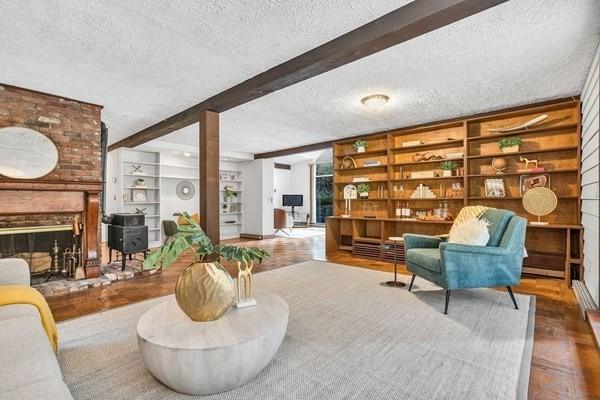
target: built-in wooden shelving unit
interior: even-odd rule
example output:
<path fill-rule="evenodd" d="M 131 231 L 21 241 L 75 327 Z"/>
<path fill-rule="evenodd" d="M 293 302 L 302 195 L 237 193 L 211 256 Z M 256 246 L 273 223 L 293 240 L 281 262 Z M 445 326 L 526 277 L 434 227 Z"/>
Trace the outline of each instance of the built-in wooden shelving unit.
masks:
<path fill-rule="evenodd" d="M 545 174 L 549 180 L 549 186 L 558 196 L 558 210 L 544 218 L 550 225 L 529 227 L 526 246 L 529 253 L 524 271 L 569 279 L 574 265 L 581 261 L 580 190 L 580 109 L 578 100 L 572 99 L 467 118 L 365 136 L 367 147 L 365 152 L 356 152 L 352 147 L 354 140 L 341 141 L 333 144 L 334 162 L 334 215 L 328 222 L 327 252 L 342 250 L 353 251 L 356 256 L 385 259 L 385 244 L 387 237 L 408 232 L 431 234 L 446 234 L 452 222 L 404 220 L 394 218 L 397 204 L 408 204 L 411 209 L 425 212 L 435 209 L 441 201 L 446 204 L 451 215 L 456 216 L 463 206 L 478 204 L 513 210 L 524 218 L 533 219 L 522 207 L 521 176 Z M 352 201 L 351 218 L 341 218 L 344 209 L 343 190 L 347 184 L 367 183 L 371 186 L 370 199 Z M 485 179 L 503 179 L 505 192 L 505 197 L 488 197 L 485 190 Z M 504 154 L 498 145 L 499 139 L 520 136 L 522 143 L 518 152 Z M 498 132 L 497 129 L 519 125 L 545 113 L 546 119 L 528 128 L 509 132 Z M 420 184 L 428 186 L 436 198 L 410 198 Z M 538 160 L 544 172 L 527 172 L 521 157 Z M 455 161 L 459 169 L 451 176 L 442 176 L 441 161 Z M 507 167 L 503 174 L 497 174 L 491 164 L 492 160 L 501 157 L 507 161 Z M 348 156 L 352 157 L 357 165 L 352 168 L 344 168 L 343 160 Z M 379 162 L 378 166 L 366 166 L 364 162 Z M 369 182 L 352 182 L 356 178 L 366 178 Z M 454 191 L 455 187 L 459 184 L 462 190 Z"/>

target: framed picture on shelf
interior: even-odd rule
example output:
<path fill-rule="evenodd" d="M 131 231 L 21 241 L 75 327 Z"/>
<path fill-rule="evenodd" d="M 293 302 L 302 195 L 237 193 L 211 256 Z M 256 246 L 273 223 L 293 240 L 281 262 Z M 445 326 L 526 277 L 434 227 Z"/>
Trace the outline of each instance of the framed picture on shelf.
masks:
<path fill-rule="evenodd" d="M 137 202 L 143 202 L 147 201 L 147 190 L 145 189 L 132 189 L 132 201 Z"/>
<path fill-rule="evenodd" d="M 522 196 L 529 190 L 538 187 L 545 187 L 550 189 L 550 174 L 532 174 L 530 175 L 520 175 L 520 196 Z"/>
<path fill-rule="evenodd" d="M 496 179 L 485 179 L 484 185 L 485 187 L 485 197 L 492 198 L 500 198 L 505 197 L 506 193 L 505 192 L 504 179 L 494 178 Z"/>
<path fill-rule="evenodd" d="M 123 196 L 123 200 L 124 202 L 128 202 L 130 201 L 130 197 L 129 193 L 124 193 Z"/>

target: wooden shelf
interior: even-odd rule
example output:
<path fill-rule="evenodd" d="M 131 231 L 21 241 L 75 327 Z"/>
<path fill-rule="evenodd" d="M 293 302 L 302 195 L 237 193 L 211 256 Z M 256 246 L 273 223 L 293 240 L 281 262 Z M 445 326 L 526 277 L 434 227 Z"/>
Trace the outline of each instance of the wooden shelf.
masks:
<path fill-rule="evenodd" d="M 450 123 L 424 124 L 416 128 L 397 129 L 364 136 L 369 145 L 367 153 L 354 153 L 351 144 L 355 138 L 333 143 L 336 167 L 346 154 L 360 158 L 357 165 L 371 158 L 388 165 L 350 169 L 335 168 L 333 174 L 333 199 L 341 198 L 344 185 L 366 183 L 374 187 L 382 185 L 387 189 L 385 198 L 359 200 L 357 210 L 369 200 L 377 207 L 376 218 L 364 218 L 365 212 L 356 210 L 357 217 L 342 218 L 343 200 L 333 201 L 333 216 L 327 219 L 328 228 L 326 252 L 331 252 L 343 248 L 352 251 L 353 256 L 364 257 L 380 261 L 388 261 L 389 255 L 381 248 L 385 237 L 410 232 L 428 235 L 446 234 L 453 221 L 440 221 L 404 220 L 395 218 L 394 209 L 397 202 L 409 203 L 411 209 L 431 211 L 444 201 L 455 217 L 463 206 L 482 204 L 500 209 L 509 209 L 533 222 L 534 218 L 526 213 L 521 204 L 523 198 L 519 194 L 519 175 L 550 174 L 552 187 L 559 189 L 559 205 L 556 211 L 545 217 L 549 225 L 530 225 L 527 234 L 527 249 L 530 254 L 530 261 L 537 270 L 554 272 L 567 279 L 570 275 L 566 268 L 581 259 L 580 228 L 577 224 L 580 220 L 580 146 L 576 138 L 581 122 L 580 104 L 577 99 L 526 106 L 458 119 Z M 410 198 L 393 198 L 398 195 L 409 196 L 416 185 L 423 183 L 434 189 L 441 184 L 448 187 L 458 182 L 464 186 L 462 197 Z M 436 170 L 446 161 L 454 161 L 464 170 L 463 176 L 433 176 L 425 178 L 413 178 L 406 172 Z M 487 178 L 504 179 L 506 192 L 515 196 L 496 198 L 484 197 L 483 182 Z M 488 132 L 487 128 L 519 125 L 541 114 L 548 114 L 547 124 L 509 132 Z M 518 153 L 503 153 L 496 143 L 501 139 L 520 135 L 524 141 Z M 546 171 L 516 171 L 526 165 L 515 163 L 520 157 L 540 159 Z M 416 161 L 415 153 L 460 153 L 463 157 Z M 505 157 L 511 161 L 506 173 L 498 174 L 488 165 L 494 157 Z M 402 148 L 402 142 L 440 140 Z M 352 178 L 385 178 L 353 183 Z M 535 256 L 553 248 L 553 256 Z M 403 185 L 404 192 L 390 191 L 394 186 Z M 350 246 L 349 239 L 358 234 Z M 376 168 L 371 173 L 367 168 Z"/>
<path fill-rule="evenodd" d="M 464 158 L 453 158 L 447 159 L 449 158 L 446 158 L 442 159 L 432 160 L 415 162 L 399 163 L 393 163 L 390 165 L 395 166 L 408 166 L 425 164 L 436 163 L 440 163 L 445 161 L 449 161 L 462 162 Z"/>
<path fill-rule="evenodd" d="M 407 181 L 419 181 L 440 180 L 461 180 L 465 177 L 463 176 L 453 176 L 449 177 L 441 177 L 421 178 L 411 178 L 397 179 L 393 179 L 389 180 L 392 182 Z"/>
<path fill-rule="evenodd" d="M 358 241 L 370 243 L 381 243 L 382 241 L 382 239 L 380 238 L 366 237 L 357 237 L 353 238 L 353 241 Z"/>
<path fill-rule="evenodd" d="M 427 143 L 419 145 L 412 146 L 406 147 L 394 147 L 390 150 L 396 152 L 405 151 L 410 151 L 416 149 L 423 149 L 430 148 L 445 147 L 449 145 L 456 144 L 462 144 L 465 140 L 461 138 L 462 139 L 454 139 L 442 142 L 432 143 Z"/>
<path fill-rule="evenodd" d="M 523 196 L 502 197 L 485 197 L 475 196 L 471 197 L 471 196 L 466 198 L 469 200 L 494 200 L 494 201 L 498 200 L 502 201 L 503 200 L 522 200 Z M 563 196 L 557 195 L 558 200 L 559 199 L 579 199 L 579 196 Z"/>
<path fill-rule="evenodd" d="M 434 198 L 411 198 L 405 199 L 393 198 L 389 200 L 396 201 L 449 201 L 447 200 L 456 201 L 462 201 L 465 199 L 462 197 L 458 197 L 460 198 L 454 197 L 438 197 Z"/>
<path fill-rule="evenodd" d="M 577 150 L 579 146 L 575 145 L 573 146 L 565 146 L 553 148 L 532 150 L 522 151 L 511 153 L 504 153 L 500 152 L 483 155 L 474 155 L 466 157 L 469 159 L 486 158 L 503 157 L 516 156 L 526 154 L 530 154 L 545 153 L 565 151 Z"/>
<path fill-rule="evenodd" d="M 360 198 L 356 199 L 352 199 L 352 201 L 386 201 L 390 199 L 386 198 L 371 198 L 365 199 Z M 343 199 L 338 199 L 340 198 L 334 200 L 338 201 L 346 201 Z"/>
<path fill-rule="evenodd" d="M 161 163 L 151 162 L 147 162 L 135 161 L 123 160 L 125 161 L 121 161 L 124 163 L 138 165 L 136 164 L 142 165 L 146 165 L 159 166 L 160 164 Z"/>
<path fill-rule="evenodd" d="M 342 184 L 346 185 L 351 184 L 357 185 L 363 183 L 371 183 L 384 182 L 388 182 L 388 180 L 386 179 L 378 179 L 376 180 L 363 181 L 353 182 L 334 182 L 334 184 Z"/>
<path fill-rule="evenodd" d="M 374 155 L 376 154 L 387 155 L 387 149 L 382 149 L 380 150 L 368 150 L 364 152 L 360 153 L 350 153 L 339 155 L 335 155 L 335 157 L 337 157 L 342 158 L 347 156 L 354 157 L 366 155 Z"/>
<path fill-rule="evenodd" d="M 577 172 L 580 170 L 576 168 L 568 168 L 564 169 L 560 169 L 548 170 L 537 172 L 530 171 L 526 172 L 511 172 L 500 174 L 473 174 L 467 175 L 468 178 L 485 177 L 493 177 L 500 178 L 504 176 L 515 176 L 531 174 L 551 174 L 564 173 Z"/>
<path fill-rule="evenodd" d="M 347 172 L 361 170 L 375 169 L 380 168 L 387 167 L 387 164 L 380 164 L 382 165 L 369 166 L 365 166 L 353 168 L 335 168 L 334 171 L 339 172 L 344 172 L 349 171 Z"/>
<path fill-rule="evenodd" d="M 508 137 L 518 135 L 520 136 L 530 134 L 543 133 L 555 131 L 558 133 L 565 130 L 576 129 L 578 125 L 576 124 L 569 124 L 565 125 L 552 127 L 535 128 L 516 131 L 495 134 L 480 136 L 474 136 L 466 138 L 469 142 L 478 141 L 484 141 L 488 140 L 492 141 L 499 138 Z"/>

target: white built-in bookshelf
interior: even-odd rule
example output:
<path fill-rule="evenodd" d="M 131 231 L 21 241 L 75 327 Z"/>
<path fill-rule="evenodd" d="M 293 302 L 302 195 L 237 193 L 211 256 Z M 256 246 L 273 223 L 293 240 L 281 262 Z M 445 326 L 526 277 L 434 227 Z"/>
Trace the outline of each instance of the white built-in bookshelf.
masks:
<path fill-rule="evenodd" d="M 116 201 L 118 208 L 116 212 L 133 213 L 144 213 L 149 232 L 149 246 L 154 247 L 161 244 L 161 226 L 160 203 L 161 199 L 160 158 L 160 153 L 154 152 L 136 151 L 125 149 L 120 149 L 118 155 L 118 162 L 121 180 L 117 182 L 118 186 Z"/>
<path fill-rule="evenodd" d="M 240 236 L 242 227 L 243 200 L 242 181 L 242 175 L 241 171 L 228 170 L 222 169 L 220 172 L 220 220 L 221 239 L 236 238 Z"/>
<path fill-rule="evenodd" d="M 107 187 L 108 201 L 108 212 L 144 213 L 149 230 L 149 245 L 153 248 L 162 244 L 162 220 L 176 218 L 173 214 L 181 211 L 198 212 L 199 175 L 198 158 L 178 156 L 158 152 L 134 150 L 121 148 L 109 154 L 109 162 L 116 173 L 112 173 Z M 243 204 L 241 171 L 220 170 L 220 188 L 219 186 L 221 239 L 238 238 L 242 230 L 242 209 Z M 193 198 L 186 200 L 180 199 L 176 193 L 176 186 L 183 181 L 191 182 L 195 192 Z"/>

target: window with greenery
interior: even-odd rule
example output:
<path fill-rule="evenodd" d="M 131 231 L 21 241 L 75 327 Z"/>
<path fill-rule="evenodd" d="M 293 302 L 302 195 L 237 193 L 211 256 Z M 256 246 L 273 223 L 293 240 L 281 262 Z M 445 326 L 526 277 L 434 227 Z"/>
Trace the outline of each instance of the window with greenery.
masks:
<path fill-rule="evenodd" d="M 315 218 L 315 222 L 319 224 L 325 223 L 326 216 L 331 216 L 333 212 L 333 162 L 324 162 L 315 164 L 315 182 L 314 180 L 316 207 Z"/>

